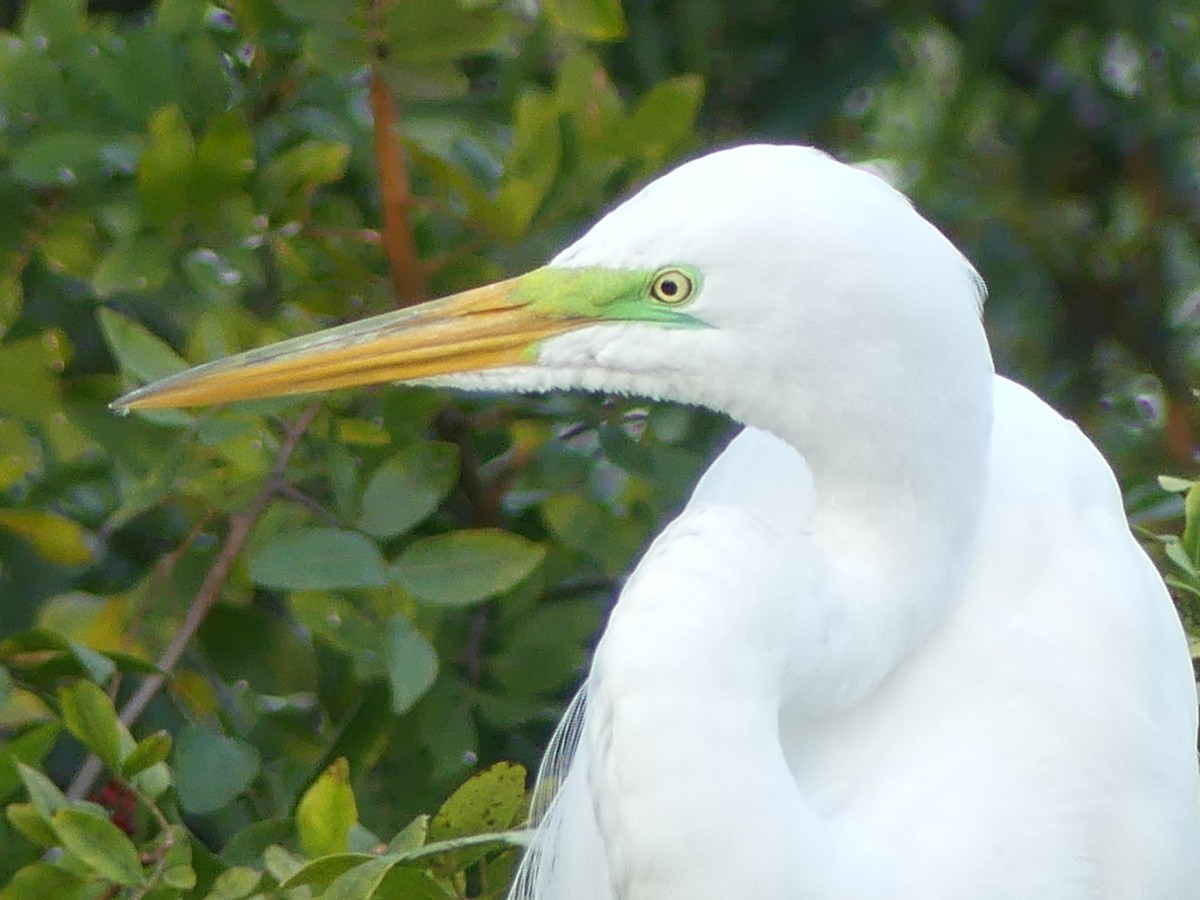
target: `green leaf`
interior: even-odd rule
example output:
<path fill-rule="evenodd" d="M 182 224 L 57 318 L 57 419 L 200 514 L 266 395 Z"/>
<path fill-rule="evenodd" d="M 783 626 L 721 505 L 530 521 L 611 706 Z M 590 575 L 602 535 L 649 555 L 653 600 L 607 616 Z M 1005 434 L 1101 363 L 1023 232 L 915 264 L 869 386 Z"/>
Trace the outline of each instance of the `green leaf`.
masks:
<path fill-rule="evenodd" d="M 339 180 L 343 177 L 350 153 L 350 145 L 339 142 L 314 140 L 305 142 L 275 157 L 265 168 L 262 181 L 280 195 L 286 195 L 300 188 L 330 183 Z"/>
<path fill-rule="evenodd" d="M 349 446 L 385 446 L 391 442 L 391 436 L 384 427 L 376 423 L 362 419 L 345 417 L 337 419 L 335 423 L 337 442 Z"/>
<path fill-rule="evenodd" d="M 325 0 L 276 0 L 278 7 L 289 16 L 304 24 L 331 27 L 345 24 L 346 18 L 345 11 Z"/>
<path fill-rule="evenodd" d="M 398 715 L 405 713 L 428 691 L 436 679 L 438 671 L 438 657 L 432 645 L 406 618 L 396 615 L 388 620 L 386 641 L 384 647 L 385 663 L 392 699 L 392 709 Z"/>
<path fill-rule="evenodd" d="M 338 595 L 313 591 L 296 591 L 289 596 L 288 603 L 297 621 L 319 638 L 352 659 L 355 676 L 361 680 L 370 680 L 384 675 L 384 646 L 386 634 L 377 621 L 365 615 L 352 603 Z"/>
<path fill-rule="evenodd" d="M 347 871 L 332 882 L 321 896 L 323 900 L 449 900 L 454 896 L 438 886 L 425 872 L 400 866 L 394 856 L 371 859 Z"/>
<path fill-rule="evenodd" d="M 70 42 L 84 30 L 86 19 L 86 0 L 31 0 L 24 11 L 21 26 L 21 34 L 28 39 L 41 38 L 53 46 L 55 51 L 62 52 Z"/>
<path fill-rule="evenodd" d="M 127 779 L 153 766 L 165 761 L 168 757 L 172 748 L 172 741 L 170 733 L 164 730 L 149 735 L 138 742 L 133 750 L 124 760 L 121 766 L 121 772 Z"/>
<path fill-rule="evenodd" d="M 1189 556 L 1181 541 L 1175 538 L 1165 538 L 1164 553 L 1173 563 L 1192 578 L 1200 578 L 1196 565 Z"/>
<path fill-rule="evenodd" d="M 48 438 L 55 452 L 66 456 L 77 452 L 78 440 L 70 434 L 76 428 L 63 412 L 60 375 L 69 358 L 70 345 L 61 331 L 51 328 L 19 338 L 10 337 L 0 345 L 0 383 L 4 388 L 0 393 L 0 415 L 7 415 L 38 425 L 44 438 Z"/>
<path fill-rule="evenodd" d="M 43 818 L 33 803 L 12 803 L 7 806 L 5 812 L 10 823 L 27 838 L 34 843 L 43 847 L 51 847 L 57 844 L 57 839 L 47 820 Z"/>
<path fill-rule="evenodd" d="M 349 764 L 344 757 L 334 761 L 305 792 L 297 807 L 296 818 L 300 844 L 308 856 L 315 857 L 346 852 L 348 848 L 348 836 L 351 828 L 357 821 L 357 807 L 350 781 Z"/>
<path fill-rule="evenodd" d="M 390 853 L 405 854 L 419 849 L 426 844 L 431 816 L 425 815 L 418 815 L 394 836 L 387 846 Z"/>
<path fill-rule="evenodd" d="M 314 892 L 319 895 L 323 893 L 330 883 L 346 872 L 377 857 L 366 853 L 338 853 L 323 856 L 304 865 L 281 883 L 280 888 L 288 890 L 306 886 L 312 888 Z"/>
<path fill-rule="evenodd" d="M 0 490 L 7 490 L 25 478 L 32 478 L 39 474 L 42 464 L 42 456 L 40 447 L 21 424 L 9 419 L 0 419 Z"/>
<path fill-rule="evenodd" d="M 118 670 L 115 662 L 106 655 L 81 644 L 71 642 L 69 646 L 72 655 L 82 666 L 87 678 L 96 684 L 106 685 Z"/>
<path fill-rule="evenodd" d="M 281 589 L 325 589 L 382 586 L 387 583 L 387 571 L 377 546 L 368 538 L 355 532 L 323 527 L 307 527 L 278 534 L 261 547 L 250 561 L 251 578 L 258 584 Z"/>
<path fill-rule="evenodd" d="M 194 139 L 179 106 L 173 103 L 158 110 L 150 121 L 147 141 L 139 161 L 137 172 L 137 188 L 147 215 L 153 222 L 166 223 L 185 214 L 188 210 L 195 155 Z"/>
<path fill-rule="evenodd" d="M 595 498 L 584 492 L 548 495 L 541 503 L 542 514 L 553 533 L 564 545 L 581 551 L 601 562 L 607 575 L 617 578 L 628 570 L 631 560 L 645 543 L 645 534 L 635 523 L 615 515 Z"/>
<path fill-rule="evenodd" d="M 6 667 L 0 665 L 0 712 L 2 712 L 11 700 L 13 691 L 13 684 L 11 675 Z"/>
<path fill-rule="evenodd" d="M 204 25 L 207 4 L 196 0 L 161 0 L 157 5 L 155 20 L 160 29 L 169 34 L 182 34 L 198 30 Z"/>
<path fill-rule="evenodd" d="M 389 87 L 398 95 L 410 100 L 445 101 L 463 97 L 468 93 L 470 81 L 454 61 L 442 61 L 412 66 L 392 65 L 384 64 L 381 71 Z"/>
<path fill-rule="evenodd" d="M 92 290 L 101 298 L 108 298 L 119 293 L 137 293 L 155 290 L 162 287 L 171 276 L 171 260 L 174 249 L 163 237 L 148 235 L 128 237 L 120 240 L 102 254 L 91 277 Z"/>
<path fill-rule="evenodd" d="M 28 727 L 15 736 L 8 738 L 0 748 L 0 801 L 14 795 L 23 786 L 23 778 L 17 767 L 22 763 L 28 766 L 39 765 L 53 746 L 62 729 L 56 720 Z"/>
<path fill-rule="evenodd" d="M 0 900 L 72 900 L 83 895 L 84 890 L 87 886 L 86 882 L 76 874 L 64 868 L 47 863 L 37 862 L 22 868 L 15 873 L 12 878 L 0 891 Z"/>
<path fill-rule="evenodd" d="M 14 179 L 25 185 L 38 188 L 69 187 L 81 181 L 95 179 L 103 173 L 103 163 L 99 151 L 104 139 L 100 135 L 68 131 L 56 131 L 34 139 L 22 147 L 13 158 L 9 171 Z"/>
<path fill-rule="evenodd" d="M 394 860 L 387 858 L 375 858 L 354 867 L 333 880 L 322 896 L 322 900 L 376 900 L 378 888 L 389 871 L 395 864 Z"/>
<path fill-rule="evenodd" d="M 612 41 L 624 38 L 628 32 L 620 0 L 544 0 L 544 8 L 553 22 L 560 27 L 585 39 L 599 41 Z"/>
<path fill-rule="evenodd" d="M 461 531 L 419 539 L 405 550 L 394 565 L 395 579 L 406 589 L 423 601 L 440 606 L 463 606 L 472 604 L 509 589 L 530 575 L 545 557 L 544 547 L 512 534 L 494 528 Z"/>
<path fill-rule="evenodd" d="M 59 689 L 58 695 L 64 722 L 68 730 L 93 752 L 114 772 L 120 771 L 123 727 L 120 723 L 111 700 L 98 686 L 88 681 L 78 681 L 73 684 Z"/>
<path fill-rule="evenodd" d="M 63 847 L 81 860 L 100 876 L 121 885 L 140 885 L 146 881 L 136 848 L 126 835 L 105 817 L 78 809 L 60 809 L 53 817 L 51 824 Z"/>
<path fill-rule="evenodd" d="M 130 780 L 131 786 L 151 800 L 155 800 L 163 794 L 173 783 L 171 772 L 166 763 L 157 763 L 131 776 Z"/>
<path fill-rule="evenodd" d="M 156 838 L 156 852 L 165 854 L 156 864 L 156 868 L 161 866 L 161 881 L 164 886 L 182 892 L 190 891 L 196 886 L 198 879 L 197 872 L 193 865 L 194 857 L 198 857 L 199 866 L 206 869 L 209 862 L 208 853 L 202 849 L 194 854 L 190 835 L 182 825 L 176 825 Z M 162 895 L 156 892 L 150 892 L 147 897 L 159 897 L 163 900 L 175 900 L 175 893 Z M 211 877 L 210 871 L 205 871 L 206 879 Z"/>
<path fill-rule="evenodd" d="M 326 72 L 338 77 L 347 77 L 362 69 L 365 60 L 372 56 L 373 50 L 367 36 L 363 32 L 347 28 L 342 20 L 305 30 L 302 43 L 304 60 L 316 70 Z M 344 14 L 335 5 L 324 3 L 324 7 L 332 13 L 335 19 L 340 19 Z"/>
<path fill-rule="evenodd" d="M 86 532 L 80 524 L 57 513 L 34 509 L 0 509 L 0 527 L 29 541 L 46 560 L 59 565 L 68 566 L 81 565 L 92 561 L 93 555 L 86 539 Z"/>
<path fill-rule="evenodd" d="M 1188 479 L 1167 475 L 1159 475 L 1157 480 L 1161 488 L 1165 491 L 1172 493 L 1185 493 L 1191 489 L 1196 484 L 1195 480 Z"/>
<path fill-rule="evenodd" d="M 409 863 L 457 854 L 460 862 L 464 858 L 458 852 L 464 850 L 492 849 L 498 847 L 509 847 L 528 848 L 532 836 L 531 832 L 524 830 L 506 830 L 497 832 L 485 832 L 428 843 L 419 848 L 401 854 L 401 861 Z"/>
<path fill-rule="evenodd" d="M 395 536 L 410 529 L 434 512 L 458 479 L 458 447 L 445 443 L 430 444 L 419 442 L 407 448 L 376 469 L 369 480 L 363 494 L 362 509 L 358 525 L 364 532 L 379 538 Z"/>
<path fill-rule="evenodd" d="M 209 896 L 213 900 L 241 900 L 251 894 L 259 885 L 262 879 L 262 873 L 252 868 L 240 866 L 235 866 L 221 873 L 214 883 Z"/>
<path fill-rule="evenodd" d="M 303 863 L 294 855 L 279 845 L 271 845 L 266 848 L 262 855 L 265 868 L 277 882 L 284 883 L 303 868 Z"/>
<path fill-rule="evenodd" d="M 17 762 L 17 772 L 25 787 L 25 792 L 29 794 L 30 801 L 41 817 L 48 821 L 61 809 L 65 809 L 68 804 L 66 798 L 57 785 L 36 769 Z"/>
<path fill-rule="evenodd" d="M 522 766 L 509 762 L 500 762 L 469 779 L 450 796 L 435 815 L 429 827 L 429 841 L 434 842 L 487 832 L 494 832 L 510 827 L 524 811 L 526 770 Z"/>
<path fill-rule="evenodd" d="M 402 4 L 391 6 L 385 20 L 384 28 L 390 57 L 405 65 L 423 64 L 454 59 L 465 55 L 487 51 L 500 43 L 507 35 L 508 16 L 498 7 L 469 9 L 459 3 L 447 3 L 442 0 L 407 0 Z"/>
<path fill-rule="evenodd" d="M 1185 496 L 1185 525 L 1182 540 L 1183 545 L 1193 563 L 1200 564 L 1200 483 L 1190 488 Z"/>
<path fill-rule="evenodd" d="M 24 295 L 22 277 L 23 263 L 5 266 L 0 271 L 0 337 L 3 337 L 18 320 L 24 307 Z"/>
<path fill-rule="evenodd" d="M 143 382 L 150 382 L 187 368 L 187 363 L 163 340 L 138 323 L 109 308 L 101 308 L 98 312 L 98 319 L 105 339 L 121 367 Z"/>
<path fill-rule="evenodd" d="M 189 865 L 169 865 L 163 870 L 162 882 L 167 887 L 182 891 L 188 891 L 195 887 L 197 880 L 196 871 Z"/>
<path fill-rule="evenodd" d="M 221 114 L 209 128 L 197 147 L 196 164 L 199 199 L 205 200 L 243 182 L 255 168 L 253 139 L 243 111 L 235 109 Z"/>
<path fill-rule="evenodd" d="M 221 855 L 222 859 L 232 865 L 259 865 L 267 848 L 280 842 L 293 842 L 294 828 L 291 818 L 273 817 L 254 821 L 239 830 L 225 841 Z"/>
<path fill-rule="evenodd" d="M 629 151 L 647 159 L 651 168 L 656 168 L 664 164 L 691 137 L 704 95 L 704 82 L 699 76 L 680 76 L 660 83 L 643 96 L 622 128 L 624 145 Z"/>
<path fill-rule="evenodd" d="M 189 813 L 200 814 L 213 812 L 225 806 L 250 786 L 259 774 L 260 758 L 254 747 L 242 741 L 222 735 L 199 726 L 190 726 L 181 732 L 175 747 L 175 775 L 180 803 Z"/>
<path fill-rule="evenodd" d="M 97 228 L 94 220 L 84 212 L 76 210 L 65 210 L 56 213 L 49 218 L 37 246 L 38 250 L 49 267 L 56 271 L 83 279 L 90 279 L 96 266 L 99 252 Z"/>
<path fill-rule="evenodd" d="M 540 604 L 510 627 L 506 628 L 496 647 L 488 654 L 487 674 L 506 695 L 529 697 L 551 693 L 574 681 L 580 668 L 585 665 L 589 654 L 587 649 L 599 625 L 595 604 L 582 600 L 567 600 Z"/>

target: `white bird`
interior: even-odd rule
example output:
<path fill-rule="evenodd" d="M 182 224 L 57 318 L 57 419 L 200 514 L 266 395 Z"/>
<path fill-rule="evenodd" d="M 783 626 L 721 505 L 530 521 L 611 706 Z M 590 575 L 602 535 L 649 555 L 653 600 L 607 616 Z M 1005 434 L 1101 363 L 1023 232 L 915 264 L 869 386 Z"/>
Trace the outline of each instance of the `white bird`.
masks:
<path fill-rule="evenodd" d="M 1180 900 L 1200 896 L 1200 776 L 1197 765 L 1197 696 L 1185 636 L 1161 579 L 1130 533 L 1112 471 L 1081 432 L 1026 390 L 995 375 L 981 322 L 982 283 L 963 255 L 884 180 L 806 147 L 747 146 L 705 156 L 668 173 L 608 215 L 546 267 L 512 280 L 201 367 L 124 397 L 120 407 L 183 405 L 390 380 L 521 391 L 579 388 L 663 398 L 722 411 L 748 426 L 705 474 L 685 510 L 661 532 L 621 592 L 581 693 L 556 735 L 538 786 L 540 824 L 511 896 L 525 900 L 916 900 Z"/>

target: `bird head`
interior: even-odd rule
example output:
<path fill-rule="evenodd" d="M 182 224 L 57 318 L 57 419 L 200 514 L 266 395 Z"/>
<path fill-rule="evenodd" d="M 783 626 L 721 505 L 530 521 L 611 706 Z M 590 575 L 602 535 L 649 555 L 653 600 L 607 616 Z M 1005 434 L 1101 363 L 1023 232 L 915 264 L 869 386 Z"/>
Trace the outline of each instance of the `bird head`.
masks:
<path fill-rule="evenodd" d="M 809 148 L 753 145 L 712 153 L 669 172 L 607 215 L 548 264 L 520 276 L 420 305 L 285 341 L 190 369 L 132 392 L 113 404 L 120 410 L 190 406 L 387 382 L 428 383 L 478 389 L 537 391 L 561 388 L 600 390 L 706 405 L 771 429 L 780 409 L 805 405 L 795 396 L 828 396 L 841 409 L 856 396 L 873 396 L 910 371 L 944 372 L 981 353 L 977 277 L 957 250 L 882 179 Z"/>

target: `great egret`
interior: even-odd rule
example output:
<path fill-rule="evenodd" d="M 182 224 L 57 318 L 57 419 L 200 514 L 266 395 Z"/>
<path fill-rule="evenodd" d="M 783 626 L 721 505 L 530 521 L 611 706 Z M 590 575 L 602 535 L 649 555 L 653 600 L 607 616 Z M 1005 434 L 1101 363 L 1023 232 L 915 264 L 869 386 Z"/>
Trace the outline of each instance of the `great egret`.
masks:
<path fill-rule="evenodd" d="M 748 146 L 708 155 L 668 173 L 612 212 L 544 268 L 498 284 L 201 366 L 123 397 L 122 409 L 187 405 L 386 381 L 522 391 L 579 388 L 664 398 L 723 411 L 748 426 L 706 473 L 685 511 L 659 535 L 624 588 L 594 658 L 585 691 L 561 725 L 541 776 L 541 796 L 552 795 L 512 896 L 577 900 L 879 900 L 1179 900 L 1200 895 L 1200 780 L 1196 758 L 1197 696 L 1184 635 L 1163 583 L 1129 532 L 1112 472 L 1084 435 L 1026 390 L 995 375 L 980 320 L 983 287 L 967 260 L 882 179 L 805 147 Z"/>

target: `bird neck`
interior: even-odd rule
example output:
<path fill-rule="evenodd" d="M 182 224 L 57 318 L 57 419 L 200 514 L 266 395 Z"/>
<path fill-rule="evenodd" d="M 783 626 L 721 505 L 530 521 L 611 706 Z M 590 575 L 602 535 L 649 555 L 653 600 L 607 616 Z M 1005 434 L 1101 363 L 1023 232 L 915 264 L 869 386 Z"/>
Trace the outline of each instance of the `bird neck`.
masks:
<path fill-rule="evenodd" d="M 808 602 L 804 590 L 813 584 L 809 547 L 793 533 L 784 534 L 754 499 L 746 507 L 723 503 L 722 492 L 738 490 L 734 480 L 770 469 L 775 475 L 804 474 L 794 454 L 781 458 L 768 443 L 751 436 L 725 455 L 686 512 L 662 533 L 626 585 L 595 654 L 589 679 L 583 743 L 594 814 L 615 896 L 630 900 L 693 900 L 697 898 L 750 896 L 760 900 L 794 900 L 799 897 L 880 896 L 901 886 L 876 884 L 878 872 L 896 870 L 892 865 L 863 865 L 797 789 L 780 736 L 781 714 L 795 670 L 812 657 L 808 640 L 820 632 L 821 604 Z M 702 855 L 720 846 L 720 866 Z M 736 822 L 737 840 L 728 841 L 730 822 Z M 745 459 L 758 462 L 758 471 L 740 464 Z"/>
<path fill-rule="evenodd" d="M 776 390 L 781 414 L 752 419 L 798 450 L 811 472 L 814 501 L 807 539 L 813 585 L 804 598 L 816 611 L 810 643 L 797 656 L 809 662 L 796 670 L 796 699 L 814 712 L 851 705 L 870 691 L 943 620 L 959 598 L 981 510 L 991 435 L 993 372 L 986 352 L 957 365 L 954 377 L 942 377 L 935 367 L 878 379 L 867 390 L 838 396 Z"/>

